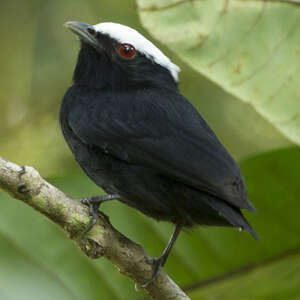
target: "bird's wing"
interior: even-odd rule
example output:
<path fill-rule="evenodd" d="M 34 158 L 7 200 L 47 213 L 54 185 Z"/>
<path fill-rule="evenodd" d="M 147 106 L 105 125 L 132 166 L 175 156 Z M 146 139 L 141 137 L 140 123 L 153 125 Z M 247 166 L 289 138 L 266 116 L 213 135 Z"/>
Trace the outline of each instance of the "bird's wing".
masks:
<path fill-rule="evenodd" d="M 176 92 L 150 89 L 133 93 L 129 92 L 120 94 L 113 93 L 104 97 L 100 95 L 87 96 L 78 100 L 81 104 L 72 109 L 68 118 L 69 126 L 82 142 L 101 148 L 108 154 L 130 163 L 144 165 L 156 169 L 158 173 L 213 195 L 237 207 L 254 211 L 255 209 L 248 200 L 246 188 L 238 166 L 230 155 L 221 144 L 215 135 L 193 106 L 180 93 Z"/>

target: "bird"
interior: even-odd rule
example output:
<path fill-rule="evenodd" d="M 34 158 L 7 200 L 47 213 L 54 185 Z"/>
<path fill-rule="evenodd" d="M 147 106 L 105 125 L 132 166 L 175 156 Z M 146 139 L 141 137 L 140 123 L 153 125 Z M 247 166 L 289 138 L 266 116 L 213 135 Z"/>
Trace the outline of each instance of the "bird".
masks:
<path fill-rule="evenodd" d="M 152 259 L 153 269 L 152 277 L 143 286 L 149 285 L 159 276 L 161 269 L 165 264 L 175 242 L 182 230 L 198 226 L 225 226 L 247 231 L 257 240 L 257 235 L 242 213 L 242 209 L 255 213 L 255 209 L 249 200 L 245 182 L 238 165 L 197 110 L 180 92 L 178 76 L 180 69 L 154 44 L 133 28 L 117 23 L 105 22 L 94 25 L 76 21 L 70 21 L 63 24 L 79 37 L 80 47 L 72 83 L 63 97 L 59 117 L 63 135 L 77 162 L 90 179 L 105 191 L 108 195 L 85 198 L 81 201 L 90 207 L 91 221 L 86 231 L 90 230 L 97 221 L 100 203 L 116 199 L 158 221 L 166 221 L 174 224 L 174 231 L 165 249 L 160 256 Z"/>

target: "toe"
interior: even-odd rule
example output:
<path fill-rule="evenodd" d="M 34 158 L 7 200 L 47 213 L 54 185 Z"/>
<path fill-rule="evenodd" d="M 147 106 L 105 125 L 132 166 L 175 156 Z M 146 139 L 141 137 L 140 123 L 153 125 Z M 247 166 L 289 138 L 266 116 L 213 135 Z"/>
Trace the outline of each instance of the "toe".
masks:
<path fill-rule="evenodd" d="M 154 267 L 153 274 L 150 280 L 148 281 L 144 284 L 141 286 L 144 288 L 148 286 L 157 278 L 158 278 L 159 274 L 160 274 L 163 260 L 160 256 L 159 258 L 153 258 L 152 261 Z"/>
<path fill-rule="evenodd" d="M 87 233 L 93 228 L 97 221 L 97 220 L 98 219 L 93 216 L 90 221 L 90 222 L 88 226 L 84 231 L 84 233 Z"/>
<path fill-rule="evenodd" d="M 85 198 L 78 200 L 81 202 L 79 203 L 86 204 L 90 204 L 89 198 Z"/>

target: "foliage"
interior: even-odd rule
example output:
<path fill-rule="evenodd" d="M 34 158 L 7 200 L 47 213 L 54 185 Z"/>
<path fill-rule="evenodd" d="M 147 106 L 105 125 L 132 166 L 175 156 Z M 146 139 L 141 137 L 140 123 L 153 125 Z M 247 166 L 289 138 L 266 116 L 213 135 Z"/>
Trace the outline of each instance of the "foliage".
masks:
<path fill-rule="evenodd" d="M 299 64 L 295 63 L 299 60 L 300 46 L 300 32 L 299 25 L 300 9 L 291 4 L 262 1 L 220 1 L 216 0 L 208 1 L 193 1 L 173 0 L 161 1 L 153 0 L 149 1 L 138 0 L 140 16 L 143 23 L 153 35 L 169 47 L 193 68 L 220 85 L 239 99 L 252 105 L 255 109 L 259 113 L 295 143 L 300 144 L 300 120 L 299 116 L 300 106 L 300 89 L 298 84 Z"/>

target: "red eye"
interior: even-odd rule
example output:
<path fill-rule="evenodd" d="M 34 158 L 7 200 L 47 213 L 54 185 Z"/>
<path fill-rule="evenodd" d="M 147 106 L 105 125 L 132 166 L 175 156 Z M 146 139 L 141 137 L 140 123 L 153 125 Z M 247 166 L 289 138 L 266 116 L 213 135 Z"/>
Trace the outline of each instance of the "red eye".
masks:
<path fill-rule="evenodd" d="M 120 55 L 124 58 L 128 59 L 132 58 L 136 54 L 136 50 L 135 49 L 132 45 L 128 44 L 122 44 L 119 48 L 118 50 Z"/>

